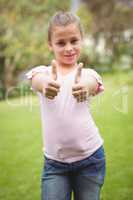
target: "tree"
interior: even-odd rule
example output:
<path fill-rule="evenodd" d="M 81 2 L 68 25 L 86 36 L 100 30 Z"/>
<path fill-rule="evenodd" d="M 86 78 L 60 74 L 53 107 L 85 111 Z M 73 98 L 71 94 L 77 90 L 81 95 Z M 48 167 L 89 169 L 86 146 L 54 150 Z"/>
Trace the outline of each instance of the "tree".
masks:
<path fill-rule="evenodd" d="M 17 81 L 18 74 L 29 66 L 38 65 L 43 63 L 48 64 L 49 61 L 52 55 L 49 53 L 47 45 L 47 27 L 49 18 L 58 10 L 69 10 L 69 1 L 61 2 L 54 0 L 23 0 L 15 1 L 1 0 L 0 3 L 0 76 L 1 82 L 0 80 L 0 85 L 5 93 L 10 87 L 16 85 Z"/>
<path fill-rule="evenodd" d="M 101 36 L 105 39 L 106 43 L 106 47 L 108 54 L 106 55 L 110 56 L 111 60 L 112 60 L 111 65 L 117 60 L 120 59 L 120 58 L 122 54 L 126 54 L 130 56 L 131 57 L 133 56 L 133 52 L 130 51 L 133 35 L 133 28 L 132 30 L 133 24 L 133 4 L 128 0 L 112 0 L 108 1 L 104 0 L 94 0 L 96 1 L 91 0 L 87 1 L 88 0 L 82 0 L 82 2 L 85 2 L 88 8 L 88 10 L 91 14 L 92 18 L 91 28 L 90 30 L 95 40 L 96 45 L 98 41 Z M 128 31 L 128 37 L 125 36 Z"/>

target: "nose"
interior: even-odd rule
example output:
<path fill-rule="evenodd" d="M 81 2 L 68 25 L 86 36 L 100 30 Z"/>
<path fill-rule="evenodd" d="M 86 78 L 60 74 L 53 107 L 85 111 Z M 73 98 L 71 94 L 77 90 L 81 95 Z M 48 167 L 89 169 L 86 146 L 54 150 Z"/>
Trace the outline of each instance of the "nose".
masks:
<path fill-rule="evenodd" d="M 69 42 L 68 44 L 66 44 L 65 50 L 69 52 L 70 51 L 72 51 L 72 46 Z"/>

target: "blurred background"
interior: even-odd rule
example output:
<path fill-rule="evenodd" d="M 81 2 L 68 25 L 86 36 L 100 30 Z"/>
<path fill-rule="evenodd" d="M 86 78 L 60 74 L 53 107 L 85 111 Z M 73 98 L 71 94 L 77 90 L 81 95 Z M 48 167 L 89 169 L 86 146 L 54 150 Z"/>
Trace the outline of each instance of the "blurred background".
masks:
<path fill-rule="evenodd" d="M 35 200 L 40 199 L 40 173 L 43 163 L 41 133 L 41 126 L 38 100 L 35 94 L 30 90 L 30 86 L 25 77 L 25 73 L 34 66 L 41 65 L 49 65 L 53 56 L 48 49 L 47 38 L 47 28 L 50 17 L 56 12 L 61 10 L 66 11 L 70 11 L 76 14 L 80 17 L 85 31 L 84 42 L 84 47 L 80 59 L 84 63 L 86 67 L 94 68 L 103 78 L 105 88 L 105 92 L 102 96 L 94 97 L 91 108 L 95 120 L 105 141 L 105 146 L 107 161 L 107 175 L 101 197 L 102 200 L 133 200 L 133 143 L 133 125 L 132 121 L 133 117 L 133 105 L 132 101 L 133 95 L 133 0 L 69 0 L 65 1 L 53 0 L 20 0 L 16 1 L 12 0 L 1 0 L 0 3 L 0 132 L 1 136 L 0 143 L 0 199 L 9 200 L 19 200 L 23 199 L 28 200 L 34 199 Z"/>

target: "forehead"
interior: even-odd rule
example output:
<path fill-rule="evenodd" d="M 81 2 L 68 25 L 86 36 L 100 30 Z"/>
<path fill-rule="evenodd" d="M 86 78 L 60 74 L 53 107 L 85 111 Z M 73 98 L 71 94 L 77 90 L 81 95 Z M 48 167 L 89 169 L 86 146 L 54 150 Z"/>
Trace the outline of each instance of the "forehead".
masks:
<path fill-rule="evenodd" d="M 70 24 L 65 26 L 54 26 L 52 32 L 52 38 L 55 39 L 62 39 L 60 38 L 64 39 L 70 37 L 81 37 L 81 35 L 78 25 L 75 23 Z"/>

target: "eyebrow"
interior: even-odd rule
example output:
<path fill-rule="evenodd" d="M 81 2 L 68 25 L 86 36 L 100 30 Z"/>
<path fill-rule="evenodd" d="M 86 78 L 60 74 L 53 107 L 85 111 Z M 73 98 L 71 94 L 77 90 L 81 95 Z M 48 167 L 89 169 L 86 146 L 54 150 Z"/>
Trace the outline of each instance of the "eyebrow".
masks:
<path fill-rule="evenodd" d="M 72 40 L 77 39 L 79 39 L 79 37 L 75 36 L 71 38 Z"/>
<path fill-rule="evenodd" d="M 79 37 L 77 36 L 71 36 L 73 37 L 69 38 L 70 40 L 79 39 Z M 56 41 L 64 41 L 66 39 L 64 38 L 57 38 Z"/>

